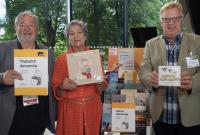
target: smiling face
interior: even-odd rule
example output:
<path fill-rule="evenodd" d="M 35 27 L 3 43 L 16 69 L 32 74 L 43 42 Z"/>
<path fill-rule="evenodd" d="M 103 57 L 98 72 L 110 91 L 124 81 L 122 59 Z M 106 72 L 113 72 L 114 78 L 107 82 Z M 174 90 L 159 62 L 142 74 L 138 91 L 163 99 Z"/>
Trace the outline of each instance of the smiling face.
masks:
<path fill-rule="evenodd" d="M 76 50 L 78 50 L 83 51 L 85 46 L 85 43 L 87 39 L 85 34 L 84 34 L 83 30 L 79 25 L 75 24 L 73 26 L 72 24 L 69 28 L 69 37 L 68 35 L 69 44 Z"/>
<path fill-rule="evenodd" d="M 15 28 L 16 30 L 17 37 L 21 44 L 26 43 L 34 43 L 36 39 L 36 37 L 38 33 L 38 28 L 37 23 L 35 18 L 29 15 L 25 15 L 21 17 L 18 24 L 17 24 Z"/>
<path fill-rule="evenodd" d="M 163 30 L 164 35 L 169 39 L 174 39 L 178 33 L 180 33 L 182 29 L 183 19 L 181 12 L 175 7 L 171 8 L 169 8 L 164 10 L 160 15 L 161 19 L 160 22 L 161 20 L 161 26 Z"/>

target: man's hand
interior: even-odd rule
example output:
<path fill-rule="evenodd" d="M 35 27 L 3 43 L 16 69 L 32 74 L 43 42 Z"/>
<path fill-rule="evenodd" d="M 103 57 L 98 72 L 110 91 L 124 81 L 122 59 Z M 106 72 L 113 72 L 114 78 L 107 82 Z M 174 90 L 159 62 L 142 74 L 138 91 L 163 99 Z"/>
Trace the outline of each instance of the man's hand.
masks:
<path fill-rule="evenodd" d="M 183 90 L 190 91 L 192 90 L 192 78 L 191 74 L 187 71 L 185 71 L 181 73 L 181 84 L 180 88 Z"/>
<path fill-rule="evenodd" d="M 158 82 L 158 73 L 155 71 L 153 71 L 151 75 L 151 78 L 150 83 L 153 88 L 158 88 L 159 87 Z"/>
<path fill-rule="evenodd" d="M 22 80 L 23 80 L 23 79 L 20 73 L 14 70 L 7 70 L 4 74 L 3 79 L 3 83 L 6 85 L 14 85 L 14 81 L 15 79 Z"/>

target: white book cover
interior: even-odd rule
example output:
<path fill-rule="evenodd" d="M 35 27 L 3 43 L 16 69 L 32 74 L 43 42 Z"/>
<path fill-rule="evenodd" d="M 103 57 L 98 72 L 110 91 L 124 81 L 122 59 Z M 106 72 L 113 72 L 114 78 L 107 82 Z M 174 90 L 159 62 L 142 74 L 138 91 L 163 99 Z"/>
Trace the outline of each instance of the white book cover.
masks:
<path fill-rule="evenodd" d="M 94 83 L 102 82 L 104 77 L 102 69 L 100 54 L 98 49 L 94 50 L 92 50 L 67 54 L 67 62 L 69 77 L 71 80 L 75 80 L 79 86 L 80 85 Z"/>
<path fill-rule="evenodd" d="M 15 49 L 14 52 L 14 70 L 19 71 L 17 72 L 21 73 L 23 80 L 15 80 L 14 84 L 15 90 L 15 95 L 48 95 L 48 50 L 46 49 Z"/>
<path fill-rule="evenodd" d="M 115 132 L 135 132 L 135 107 L 134 103 L 130 103 L 122 102 L 124 103 L 113 102 L 112 105 L 112 131 Z"/>
<path fill-rule="evenodd" d="M 181 70 L 180 66 L 159 66 L 159 86 L 180 86 L 181 74 Z"/>
<path fill-rule="evenodd" d="M 122 48 L 118 49 L 118 60 L 119 64 L 123 65 L 121 66 L 120 69 L 125 70 L 134 70 L 134 50 L 131 48 Z"/>

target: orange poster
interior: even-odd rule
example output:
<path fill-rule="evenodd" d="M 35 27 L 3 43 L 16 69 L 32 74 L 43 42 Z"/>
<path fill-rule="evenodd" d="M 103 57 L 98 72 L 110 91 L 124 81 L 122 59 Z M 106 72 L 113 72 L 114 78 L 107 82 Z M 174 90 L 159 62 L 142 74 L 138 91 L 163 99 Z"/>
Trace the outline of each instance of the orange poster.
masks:
<path fill-rule="evenodd" d="M 108 48 L 108 69 L 109 71 L 113 71 L 117 66 L 119 64 L 118 61 L 118 57 L 119 51 L 126 50 L 131 50 L 129 49 L 133 50 L 134 59 L 133 60 L 133 64 L 135 59 L 135 62 L 140 66 L 143 59 L 143 54 L 144 48 Z"/>

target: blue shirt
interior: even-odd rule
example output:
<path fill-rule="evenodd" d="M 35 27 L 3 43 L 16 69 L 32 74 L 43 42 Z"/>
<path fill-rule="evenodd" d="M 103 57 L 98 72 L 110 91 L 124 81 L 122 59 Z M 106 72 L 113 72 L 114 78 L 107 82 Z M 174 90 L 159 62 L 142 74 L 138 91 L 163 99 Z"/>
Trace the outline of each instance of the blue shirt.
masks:
<path fill-rule="evenodd" d="M 176 124 L 180 123 L 180 113 L 178 97 L 178 92 L 177 87 L 166 87 L 164 95 L 164 104 L 162 113 L 160 117 L 160 121 L 164 122 L 165 123 L 172 124 Z M 182 33 L 181 33 L 179 34 L 178 34 L 173 42 L 169 42 L 166 38 L 167 37 L 163 36 L 164 42 L 166 48 L 167 60 L 167 65 L 170 66 L 176 66 L 178 62 L 179 53 L 180 49 L 180 46 L 182 38 Z"/>

